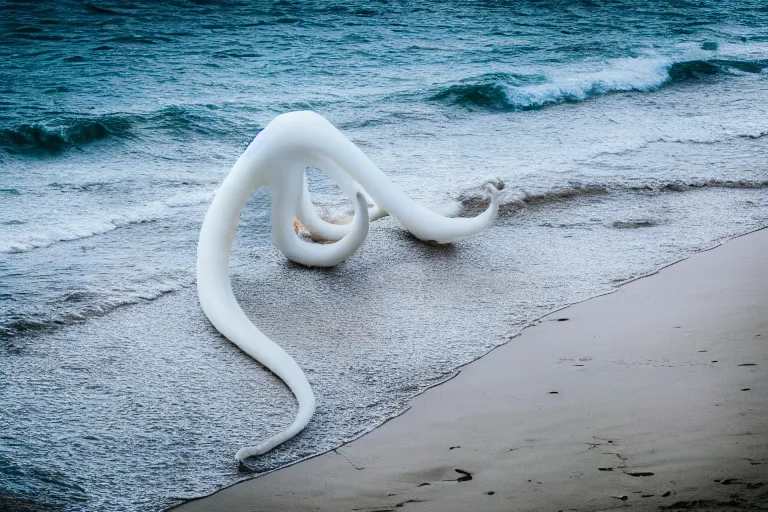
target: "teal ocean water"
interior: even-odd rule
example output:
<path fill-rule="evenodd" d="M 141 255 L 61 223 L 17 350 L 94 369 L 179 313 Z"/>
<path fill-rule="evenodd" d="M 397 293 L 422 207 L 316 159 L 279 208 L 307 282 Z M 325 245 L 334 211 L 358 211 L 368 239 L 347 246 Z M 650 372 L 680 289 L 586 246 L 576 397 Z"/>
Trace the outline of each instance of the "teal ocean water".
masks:
<path fill-rule="evenodd" d="M 136 1 L 0 2 L 0 508 L 27 510 L 157 510 L 338 446 L 406 409 L 409 398 L 502 343 L 547 311 L 597 294 L 736 235 L 768 225 L 768 9 L 764 1 L 460 1 L 443 4 L 421 1 L 342 2 Z M 500 219 L 488 232 L 445 248 L 416 243 L 392 218 L 375 222 L 361 251 L 331 271 L 308 270 L 286 262 L 269 242 L 269 193 L 257 192 L 244 213 L 233 256 L 233 285 L 246 313 L 304 367 L 319 399 L 317 415 L 303 434 L 239 472 L 232 456 L 239 447 L 268 437 L 291 422 L 296 404 L 282 383 L 212 330 L 197 303 L 193 277 L 197 236 L 206 208 L 231 165 L 261 128 L 281 112 L 314 109 L 341 129 L 411 196 L 428 205 L 469 216 L 484 207 L 482 184 L 491 179 L 503 185 Z M 310 170 L 310 185 L 321 212 L 331 218 L 347 214 L 351 206 L 318 170 Z"/>

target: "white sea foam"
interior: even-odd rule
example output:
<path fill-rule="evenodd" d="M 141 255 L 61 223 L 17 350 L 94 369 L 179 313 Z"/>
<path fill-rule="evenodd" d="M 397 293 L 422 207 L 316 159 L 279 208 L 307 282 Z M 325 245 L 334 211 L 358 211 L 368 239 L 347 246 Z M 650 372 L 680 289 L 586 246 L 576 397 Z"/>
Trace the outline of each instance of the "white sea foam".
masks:
<path fill-rule="evenodd" d="M 198 191 L 196 192 L 177 194 L 166 199 L 148 202 L 140 206 L 120 211 L 80 216 L 69 216 L 55 220 L 52 224 L 41 226 L 27 231 L 11 233 L 7 239 L 0 233 L 0 253 L 20 253 L 39 248 L 48 247 L 58 242 L 72 241 L 106 233 L 125 226 L 155 221 L 172 216 L 176 209 L 208 203 L 213 196 L 214 191 Z M 29 227 L 29 222 L 17 224 Z"/>
<path fill-rule="evenodd" d="M 592 96 L 614 92 L 637 91 L 651 91 L 665 84 L 669 79 L 668 69 L 673 61 L 663 58 L 625 58 L 612 61 L 606 68 L 582 73 L 575 73 L 570 70 L 560 73 L 554 72 L 545 83 L 504 88 L 510 103 L 520 108 L 530 108 L 565 101 L 582 101 Z"/>

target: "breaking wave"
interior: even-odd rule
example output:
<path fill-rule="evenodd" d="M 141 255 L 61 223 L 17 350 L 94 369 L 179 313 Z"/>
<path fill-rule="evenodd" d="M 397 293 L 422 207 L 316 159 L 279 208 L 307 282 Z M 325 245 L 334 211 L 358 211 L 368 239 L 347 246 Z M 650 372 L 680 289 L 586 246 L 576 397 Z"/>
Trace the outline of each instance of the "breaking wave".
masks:
<path fill-rule="evenodd" d="M 30 155 L 53 154 L 108 138 L 129 139 L 137 136 L 143 131 L 158 133 L 183 134 L 193 132 L 208 135 L 219 133 L 215 120 L 189 107 L 169 106 L 157 111 L 144 114 L 116 113 L 94 116 L 72 115 L 54 115 L 47 119 L 0 129 L 0 150 L 13 154 Z"/>
<path fill-rule="evenodd" d="M 52 153 L 59 152 L 69 147 L 85 144 L 115 135 L 128 135 L 131 123 L 128 119 L 117 116 L 103 116 L 95 119 L 58 119 L 48 123 L 22 124 L 14 128 L 5 128 L 0 131 L 0 147 L 8 153 L 19 154 Z"/>
<path fill-rule="evenodd" d="M 465 107 L 507 111 L 519 111 L 537 109 L 559 103 L 579 102 L 597 96 L 619 92 L 646 92 L 655 90 L 670 83 L 681 82 L 711 75 L 745 73 L 760 73 L 768 67 L 768 60 L 747 61 L 718 59 L 672 62 L 666 59 L 627 58 L 613 61 L 607 69 L 577 74 L 551 75 L 508 73 L 491 73 L 465 79 L 442 87 L 432 93 L 427 99 Z"/>

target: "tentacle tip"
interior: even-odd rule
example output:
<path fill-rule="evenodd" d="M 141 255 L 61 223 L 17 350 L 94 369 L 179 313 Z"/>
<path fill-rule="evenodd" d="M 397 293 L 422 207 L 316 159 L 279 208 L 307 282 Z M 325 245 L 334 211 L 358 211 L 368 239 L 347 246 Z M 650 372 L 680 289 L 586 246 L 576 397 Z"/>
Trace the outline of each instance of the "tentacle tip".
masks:
<path fill-rule="evenodd" d="M 489 182 L 484 185 L 485 190 L 494 198 L 498 196 L 499 192 L 499 190 L 494 183 Z"/>
<path fill-rule="evenodd" d="M 367 198 L 361 191 L 357 191 L 355 195 L 355 199 L 357 203 L 356 209 L 355 217 L 360 216 L 362 222 L 366 224 L 370 221 L 369 213 L 368 208 L 368 202 Z"/>
<path fill-rule="evenodd" d="M 235 455 L 235 460 L 240 464 L 244 464 L 245 460 L 253 456 L 261 455 L 261 454 L 265 453 L 264 451 L 259 449 L 259 447 L 248 447 L 244 448 L 240 448 Z"/>

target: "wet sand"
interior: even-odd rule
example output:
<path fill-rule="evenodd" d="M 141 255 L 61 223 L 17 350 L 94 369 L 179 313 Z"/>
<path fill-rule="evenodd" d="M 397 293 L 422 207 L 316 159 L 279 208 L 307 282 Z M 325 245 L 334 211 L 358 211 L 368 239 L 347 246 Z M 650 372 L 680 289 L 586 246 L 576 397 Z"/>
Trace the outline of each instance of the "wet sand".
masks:
<path fill-rule="evenodd" d="M 768 229 L 741 237 L 622 287 L 617 291 L 567 308 L 546 317 L 507 344 L 463 368 L 457 377 L 414 398 L 411 410 L 361 438 L 331 452 L 182 505 L 178 510 L 289 511 L 372 511 L 677 510 L 768 510 Z"/>

